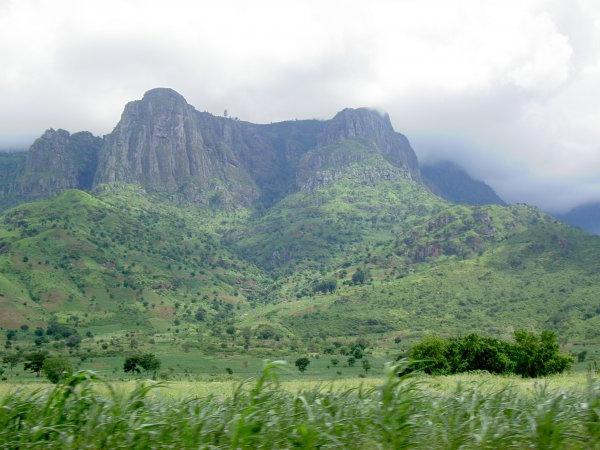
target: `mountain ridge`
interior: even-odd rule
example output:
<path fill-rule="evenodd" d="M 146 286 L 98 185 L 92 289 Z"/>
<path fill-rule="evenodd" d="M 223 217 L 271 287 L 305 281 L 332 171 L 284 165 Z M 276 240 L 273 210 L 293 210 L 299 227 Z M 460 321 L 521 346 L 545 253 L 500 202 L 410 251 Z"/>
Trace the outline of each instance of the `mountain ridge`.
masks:
<path fill-rule="evenodd" d="M 22 155 L 5 161 L 21 175 L 1 185 L 9 192 L 24 179 L 37 182 L 30 200 L 0 215 L 0 326 L 12 329 L 62 323 L 123 349 L 134 340 L 141 345 L 241 353 L 255 346 L 264 356 L 284 347 L 298 349 L 320 348 L 341 340 L 367 337 L 393 349 L 398 336 L 411 340 L 428 334 L 474 331 L 510 336 L 515 327 L 552 328 L 581 348 L 600 344 L 600 311 L 593 302 L 600 294 L 600 239 L 564 225 L 532 205 L 470 205 L 444 199 L 429 188 L 408 140 L 392 129 L 389 117 L 367 109 L 343 110 L 328 121 L 308 120 L 259 125 L 197 111 L 175 92 L 159 90 L 128 104 L 117 127 L 101 144 L 93 136 L 52 130 L 30 155 L 40 160 L 27 162 Z M 97 155 L 97 169 L 88 192 L 73 188 L 92 180 L 83 168 L 90 155 Z M 63 185 L 40 170 L 49 167 L 65 175 Z M 100 341 L 89 340 L 95 354 L 114 354 L 114 348 L 98 349 Z M 47 199 L 38 188 L 45 182 Z M 64 155 L 78 155 L 66 164 Z"/>
<path fill-rule="evenodd" d="M 99 139 L 86 132 L 70 134 L 66 131 L 49 129 L 35 141 L 27 153 L 26 169 L 17 182 L 25 199 L 46 197 L 69 188 L 89 190 L 103 184 L 120 182 L 141 184 L 152 190 L 167 192 L 181 200 L 206 205 L 268 205 L 290 192 L 301 188 L 296 183 L 298 164 L 309 150 L 327 146 L 342 139 L 363 139 L 370 142 L 369 148 L 416 180 L 421 179 L 417 159 L 407 139 L 393 129 L 389 117 L 367 108 L 344 109 L 328 120 L 303 120 L 279 122 L 270 124 L 257 124 L 197 111 L 182 95 L 169 88 L 157 88 L 147 91 L 141 99 L 127 103 L 120 120 L 112 132 Z"/>

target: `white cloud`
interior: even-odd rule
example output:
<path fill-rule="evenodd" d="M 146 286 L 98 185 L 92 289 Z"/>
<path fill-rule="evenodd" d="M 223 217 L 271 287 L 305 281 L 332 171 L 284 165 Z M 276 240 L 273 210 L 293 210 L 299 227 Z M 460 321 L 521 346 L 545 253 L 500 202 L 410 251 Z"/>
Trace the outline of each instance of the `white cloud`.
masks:
<path fill-rule="evenodd" d="M 233 114 L 247 120 L 263 122 L 304 117 L 328 117 L 345 106 L 371 106 L 388 111 L 397 129 L 410 137 L 423 159 L 452 158 L 487 180 L 511 201 L 530 201 L 547 208 L 564 208 L 585 200 L 600 199 L 600 108 L 596 107 L 600 98 L 600 5 L 595 0 L 509 0 L 501 2 L 473 0 L 455 1 L 413 0 L 365 2 L 348 0 L 296 1 L 278 0 L 213 2 L 172 0 L 161 1 L 0 0 L 0 144 L 30 137 L 51 126 L 105 133 L 115 125 L 125 102 L 139 97 L 147 89 L 163 85 L 178 89 L 195 107 L 219 113 L 226 108 Z"/>

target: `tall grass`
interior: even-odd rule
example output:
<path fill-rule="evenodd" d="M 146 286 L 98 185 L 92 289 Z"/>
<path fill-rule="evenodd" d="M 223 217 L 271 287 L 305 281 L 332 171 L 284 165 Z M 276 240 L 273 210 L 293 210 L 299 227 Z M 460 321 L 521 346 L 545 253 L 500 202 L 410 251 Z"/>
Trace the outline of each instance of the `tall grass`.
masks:
<path fill-rule="evenodd" d="M 89 372 L 81 372 L 49 391 L 19 391 L 7 394 L 0 400 L 0 448 L 36 448 L 43 449 L 120 448 L 137 449 L 160 448 L 356 448 L 376 449 L 427 448 L 431 449 L 486 448 L 600 448 L 600 383 L 591 376 L 586 389 L 570 390 L 547 389 L 543 384 L 528 394 L 508 386 L 492 392 L 483 386 L 460 384 L 446 391 L 425 390 L 416 379 L 397 378 L 395 368 L 389 366 L 387 379 L 378 387 L 341 390 L 314 388 L 294 393 L 280 387 L 277 380 L 278 362 L 266 364 L 261 376 L 253 382 L 240 384 L 232 395 L 181 399 L 149 394 L 163 385 L 159 384 L 141 384 L 129 392 L 118 391 Z"/>

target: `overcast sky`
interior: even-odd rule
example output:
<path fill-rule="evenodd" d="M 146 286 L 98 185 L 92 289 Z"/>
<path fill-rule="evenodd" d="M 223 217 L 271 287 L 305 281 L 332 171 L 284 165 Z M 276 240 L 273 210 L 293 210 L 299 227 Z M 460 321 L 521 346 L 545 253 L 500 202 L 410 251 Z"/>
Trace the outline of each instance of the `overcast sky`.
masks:
<path fill-rule="evenodd" d="M 267 122 L 295 118 L 328 118 L 344 107 L 370 106 L 388 112 L 396 129 L 407 135 L 421 160 L 453 159 L 474 175 L 487 181 L 509 202 L 524 201 L 555 211 L 600 198 L 600 0 L 566 0 L 562 1 L 510 0 L 285 1 L 132 1 L 0 0 L 0 147 L 27 145 L 47 127 L 106 134 L 116 125 L 124 104 L 154 87 L 173 87 L 198 109 L 220 114 L 226 107 L 231 115 L 253 122 Z"/>

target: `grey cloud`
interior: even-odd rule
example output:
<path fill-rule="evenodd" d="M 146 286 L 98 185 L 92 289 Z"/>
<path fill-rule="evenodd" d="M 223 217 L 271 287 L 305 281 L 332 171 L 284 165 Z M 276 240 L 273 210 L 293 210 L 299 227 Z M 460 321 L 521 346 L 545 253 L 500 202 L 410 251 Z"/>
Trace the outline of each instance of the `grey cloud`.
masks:
<path fill-rule="evenodd" d="M 421 161 L 454 160 L 495 188 L 510 202 L 526 201 L 557 212 L 584 201 L 600 200 L 600 109 L 596 106 L 600 97 L 600 8 L 592 1 L 509 1 L 496 11 L 508 25 L 514 14 L 528 25 L 507 35 L 502 21 L 489 28 L 498 35 L 484 36 L 489 27 L 470 22 L 457 28 L 451 23 L 438 34 L 433 25 L 423 22 L 426 32 L 420 29 L 418 20 L 430 20 L 429 9 L 448 7 L 447 3 L 433 0 L 401 3 L 382 1 L 377 12 L 351 0 L 342 9 L 337 2 L 308 2 L 304 8 L 313 11 L 305 17 L 284 16 L 278 3 L 239 8 L 243 15 L 236 15 L 235 4 L 223 7 L 176 0 L 169 9 L 167 3 L 139 4 L 121 17 L 110 16 L 120 3 L 108 1 L 96 18 L 93 7 L 69 0 L 53 2 L 58 19 L 47 17 L 47 4 L 33 0 L 10 2 L 0 0 L 0 56 L 6 61 L 0 76 L 0 147 L 13 147 L 28 144 L 47 127 L 89 130 L 99 135 L 110 132 L 126 102 L 141 97 L 144 91 L 157 86 L 170 86 L 183 94 L 196 108 L 219 114 L 225 109 L 244 120 L 263 122 L 300 118 L 328 118 L 344 107 L 370 106 L 388 112 L 396 129 L 409 137 Z M 475 17 L 483 6 L 476 0 L 465 0 L 465 8 Z M 15 12 L 27 16 L 31 30 L 23 30 Z M 483 9 L 480 20 L 490 20 Z"/>

